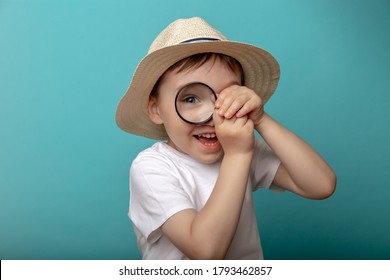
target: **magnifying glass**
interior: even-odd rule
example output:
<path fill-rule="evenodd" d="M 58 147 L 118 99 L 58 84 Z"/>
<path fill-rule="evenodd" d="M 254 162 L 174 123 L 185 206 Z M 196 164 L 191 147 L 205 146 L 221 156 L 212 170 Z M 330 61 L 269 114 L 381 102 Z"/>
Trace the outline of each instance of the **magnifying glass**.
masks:
<path fill-rule="evenodd" d="M 212 118 L 215 106 L 215 102 L 217 97 L 215 93 L 211 87 L 203 83 L 199 82 L 194 82 L 186 85 L 179 90 L 176 96 L 175 101 L 175 108 L 178 115 L 181 119 L 188 123 L 193 124 L 203 124 L 209 122 Z"/>

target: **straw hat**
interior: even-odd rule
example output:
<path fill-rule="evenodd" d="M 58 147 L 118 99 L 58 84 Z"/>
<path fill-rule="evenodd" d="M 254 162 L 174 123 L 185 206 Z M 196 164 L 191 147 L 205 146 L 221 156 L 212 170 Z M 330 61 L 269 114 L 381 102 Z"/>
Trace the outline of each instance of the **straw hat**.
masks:
<path fill-rule="evenodd" d="M 118 126 L 126 132 L 154 139 L 168 139 L 163 125 L 156 125 L 148 117 L 148 104 L 149 96 L 156 82 L 168 68 L 180 60 L 195 54 L 204 53 L 221 53 L 235 58 L 242 66 L 244 73 L 245 85 L 255 91 L 262 99 L 263 103 L 267 102 L 275 90 L 279 80 L 280 72 L 278 63 L 271 54 L 264 50 L 255 46 L 238 42 L 229 41 L 225 36 L 211 26 L 201 18 L 196 17 L 176 20 L 163 30 L 152 43 L 147 54 L 138 65 L 129 87 L 119 103 L 116 113 L 116 121 Z"/>

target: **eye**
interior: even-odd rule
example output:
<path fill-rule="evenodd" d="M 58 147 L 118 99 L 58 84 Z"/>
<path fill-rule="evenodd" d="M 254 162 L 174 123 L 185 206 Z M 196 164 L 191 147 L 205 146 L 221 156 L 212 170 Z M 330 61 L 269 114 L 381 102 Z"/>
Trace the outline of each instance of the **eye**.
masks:
<path fill-rule="evenodd" d="M 182 101 L 186 103 L 198 103 L 199 101 L 197 97 L 195 96 L 187 96 L 183 98 Z"/>

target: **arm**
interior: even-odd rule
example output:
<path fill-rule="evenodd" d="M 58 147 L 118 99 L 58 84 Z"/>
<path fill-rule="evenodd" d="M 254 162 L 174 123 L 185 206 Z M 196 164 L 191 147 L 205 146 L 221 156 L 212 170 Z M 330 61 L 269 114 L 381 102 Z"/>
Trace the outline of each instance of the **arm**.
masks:
<path fill-rule="evenodd" d="M 315 199 L 321 199 L 326 198 L 334 192 L 336 183 L 336 175 L 329 166 L 313 148 L 296 135 L 264 113 L 262 101 L 252 90 L 246 87 L 234 85 L 223 90 L 217 100 L 216 105 L 219 115 L 229 119 L 234 116 L 239 117 L 246 115 L 252 120 L 256 129 L 281 161 L 281 164 L 275 176 L 274 183 L 279 186 L 304 197 Z"/>
<path fill-rule="evenodd" d="M 274 120 L 268 115 L 264 113 L 260 122 L 256 125 L 256 129 L 281 161 L 281 164 L 275 176 L 274 183 L 279 186 L 304 197 L 315 199 L 323 199 L 329 197 L 334 192 L 336 183 L 336 176 L 330 167 L 314 149 L 304 141 L 296 135 Z"/>
<path fill-rule="evenodd" d="M 184 210 L 174 215 L 163 224 L 162 229 L 163 232 L 177 248 L 190 258 L 199 259 L 222 259 L 226 254 L 233 238 L 238 224 L 244 198 L 253 151 L 254 138 L 253 131 L 253 123 L 245 117 L 245 118 L 226 120 L 215 115 L 215 126 L 217 135 L 225 154 L 221 164 L 220 173 L 215 186 L 207 202 L 202 210 L 198 212 L 194 210 Z M 248 143 L 244 146 L 242 143 Z"/>

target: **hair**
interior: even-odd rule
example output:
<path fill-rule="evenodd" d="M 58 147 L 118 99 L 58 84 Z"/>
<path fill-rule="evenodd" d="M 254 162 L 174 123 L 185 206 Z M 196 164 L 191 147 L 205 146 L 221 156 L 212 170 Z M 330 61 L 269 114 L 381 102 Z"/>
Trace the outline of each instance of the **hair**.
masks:
<path fill-rule="evenodd" d="M 241 84 L 244 84 L 244 73 L 243 69 L 241 65 L 237 60 L 230 56 L 218 53 L 199 53 L 201 54 L 196 54 L 183 59 L 177 62 L 170 67 L 159 79 L 154 86 L 150 94 L 151 97 L 158 97 L 158 88 L 164 74 L 168 72 L 175 71 L 178 73 L 185 71 L 190 70 L 194 68 L 196 69 L 200 67 L 210 60 L 214 60 L 219 59 L 224 64 L 233 72 L 239 74 L 241 79 Z"/>

